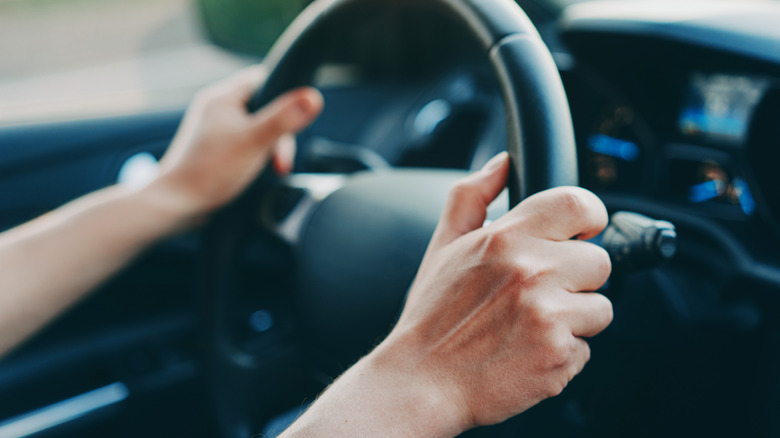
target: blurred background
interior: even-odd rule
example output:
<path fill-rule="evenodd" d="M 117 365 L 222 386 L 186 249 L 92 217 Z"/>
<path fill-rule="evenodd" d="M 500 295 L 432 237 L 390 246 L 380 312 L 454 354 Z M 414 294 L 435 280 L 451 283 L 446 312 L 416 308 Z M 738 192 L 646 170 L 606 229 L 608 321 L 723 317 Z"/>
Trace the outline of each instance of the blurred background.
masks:
<path fill-rule="evenodd" d="M 183 108 L 197 89 L 215 81 L 246 65 L 259 61 L 274 41 L 310 0 L 0 0 L 0 126 L 129 114 L 141 111 Z M 548 0 L 556 4 L 568 4 L 582 0 Z"/>
<path fill-rule="evenodd" d="M 179 108 L 186 104 L 195 90 L 222 77 L 243 66 L 259 60 L 260 56 L 240 55 L 220 49 L 211 43 L 203 30 L 197 4 L 190 0 L 0 0 L 0 125 L 4 125 L 131 113 L 141 110 Z"/>

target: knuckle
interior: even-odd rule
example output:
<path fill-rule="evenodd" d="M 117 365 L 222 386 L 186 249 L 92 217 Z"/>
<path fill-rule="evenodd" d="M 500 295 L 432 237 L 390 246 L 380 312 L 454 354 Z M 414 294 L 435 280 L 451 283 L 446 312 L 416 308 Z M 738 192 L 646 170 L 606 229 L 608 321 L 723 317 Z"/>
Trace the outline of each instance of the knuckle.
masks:
<path fill-rule="evenodd" d="M 583 190 L 572 188 L 564 188 L 557 192 L 557 197 L 556 201 L 561 205 L 566 213 L 567 214 L 575 216 L 580 216 L 585 215 L 588 211 L 589 202 Z"/>
<path fill-rule="evenodd" d="M 457 181 L 451 188 L 449 193 L 449 197 L 451 201 L 456 203 L 460 203 L 464 202 L 473 196 L 474 189 L 468 177 L 462 179 Z"/>
<path fill-rule="evenodd" d="M 546 392 L 544 395 L 547 398 L 552 398 L 557 396 L 561 394 L 567 385 L 568 381 L 567 383 L 563 378 L 557 377 L 559 378 L 554 379 L 547 385 Z"/>
<path fill-rule="evenodd" d="M 589 346 L 586 342 L 582 341 L 577 344 L 577 351 L 574 353 L 580 358 L 577 360 L 573 360 L 569 367 L 567 375 L 567 382 L 571 381 L 578 375 L 579 375 L 590 360 L 591 356 L 591 351 Z"/>
<path fill-rule="evenodd" d="M 558 310 L 546 300 L 537 298 L 527 302 L 527 307 L 525 311 L 528 319 L 528 323 L 531 328 L 538 331 L 547 332 L 552 331 L 558 321 L 560 316 Z M 558 343 L 554 337 L 548 342 L 547 347 L 550 353 L 554 353 L 558 351 Z"/>
<path fill-rule="evenodd" d="M 587 217 L 589 223 L 595 227 L 603 228 L 607 225 L 609 217 L 606 208 L 598 196 L 588 190 L 578 187 L 561 187 L 550 191 L 551 201 L 557 203 L 564 212 L 566 214 L 576 217 Z"/>
<path fill-rule="evenodd" d="M 602 330 L 611 324 L 613 320 L 614 316 L 614 311 L 612 303 L 606 296 L 599 294 L 594 295 L 600 302 L 600 307 L 601 309 L 599 313 L 602 318 L 602 325 L 601 323 Z"/>
<path fill-rule="evenodd" d="M 510 249 L 512 243 L 505 232 L 499 229 L 491 230 L 484 235 L 482 245 L 484 252 L 489 255 L 503 254 Z M 517 272 L 517 269 L 512 270 Z"/>
<path fill-rule="evenodd" d="M 610 257 L 606 250 L 598 246 L 594 246 L 594 254 L 592 264 L 593 268 L 597 275 L 600 281 L 606 282 L 610 276 L 612 271 L 612 265 Z"/>
<path fill-rule="evenodd" d="M 590 359 L 591 353 L 590 348 L 586 342 L 570 337 L 562 337 L 556 342 L 551 342 L 553 346 L 550 353 L 550 360 L 549 365 L 551 366 L 550 375 L 547 388 L 547 397 L 554 397 L 560 394 L 568 385 L 582 370 L 585 365 Z"/>
<path fill-rule="evenodd" d="M 550 340 L 547 353 L 548 361 L 548 366 L 552 369 L 561 369 L 568 368 L 571 362 L 574 350 L 573 342 L 567 340 L 560 336 L 557 336 Z"/>
<path fill-rule="evenodd" d="M 591 350 L 589 344 L 585 343 L 584 344 L 583 354 L 584 356 L 584 363 L 586 364 L 590 361 L 591 357 Z M 577 369 L 579 370 L 575 370 L 575 375 L 579 373 L 581 370 Z"/>

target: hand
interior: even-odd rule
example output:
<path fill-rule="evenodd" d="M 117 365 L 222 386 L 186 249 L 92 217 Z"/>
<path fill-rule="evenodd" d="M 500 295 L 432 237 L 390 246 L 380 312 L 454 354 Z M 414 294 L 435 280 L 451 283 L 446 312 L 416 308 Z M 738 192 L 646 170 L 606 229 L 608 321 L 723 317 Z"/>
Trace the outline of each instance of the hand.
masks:
<path fill-rule="evenodd" d="M 116 185 L 83 197 L 2 235 L 0 242 L 0 311 L 0 354 L 8 351 L 123 267 L 151 244 L 194 223 L 205 214 L 227 203 L 245 189 L 275 154 L 277 171 L 290 171 L 294 151 L 293 134 L 308 125 L 321 111 L 323 104 L 321 95 L 313 89 L 300 89 L 282 96 L 256 114 L 249 114 L 246 108 L 247 102 L 262 80 L 261 69 L 254 67 L 206 90 L 195 99 L 161 164 L 161 174 L 141 190 Z"/>
<path fill-rule="evenodd" d="M 553 189 L 528 198 L 501 219 L 483 228 L 487 206 L 504 188 L 509 166 L 505 152 L 489 162 L 482 170 L 462 180 L 454 188 L 411 289 L 401 318 L 389 336 L 374 350 L 337 379 L 282 436 L 400 436 L 452 437 L 474 426 L 498 423 L 527 409 L 544 399 L 559 394 L 590 358 L 589 345 L 582 339 L 599 333 L 612 321 L 612 304 L 602 295 L 586 292 L 599 289 L 608 278 L 612 266 L 605 251 L 591 243 L 569 240 L 573 237 L 590 238 L 606 227 L 607 213 L 602 203 L 589 191 L 572 187 Z"/>
<path fill-rule="evenodd" d="M 602 295 L 588 292 L 599 289 L 609 277 L 611 266 L 607 253 L 595 245 L 570 238 L 587 239 L 600 233 L 607 224 L 607 212 L 598 198 L 586 190 L 573 187 L 557 188 L 531 196 L 499 220 L 483 228 L 487 206 L 503 190 L 509 165 L 506 153 L 495 158 L 482 170 L 464 179 L 452 189 L 449 200 L 411 290 L 399 323 L 388 338 L 373 354 L 381 357 L 378 363 L 398 369 L 408 369 L 420 386 L 435 386 L 452 410 L 444 418 L 459 418 L 461 429 L 497 423 L 524 411 L 542 400 L 559 394 L 589 360 L 590 350 L 584 338 L 594 336 L 608 326 L 612 318 L 611 302 Z"/>
<path fill-rule="evenodd" d="M 276 171 L 286 173 L 291 170 L 295 151 L 294 134 L 308 126 L 322 111 L 323 97 L 314 89 L 302 88 L 283 95 L 255 114 L 248 113 L 246 106 L 252 94 L 265 79 L 264 68 L 256 65 L 200 92 L 191 105 L 168 151 L 162 159 L 160 176 L 152 183 L 155 189 L 165 190 L 187 216 L 197 218 L 227 204 L 239 194 L 259 175 L 273 155 Z"/>

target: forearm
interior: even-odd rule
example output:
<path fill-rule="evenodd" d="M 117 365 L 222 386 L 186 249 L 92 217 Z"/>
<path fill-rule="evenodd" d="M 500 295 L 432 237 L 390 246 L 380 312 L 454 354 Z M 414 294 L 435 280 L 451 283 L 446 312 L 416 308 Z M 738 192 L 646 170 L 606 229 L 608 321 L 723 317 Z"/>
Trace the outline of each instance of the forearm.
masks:
<path fill-rule="evenodd" d="M 36 220 L 0 235 L 0 355 L 5 353 L 121 268 L 152 243 L 181 229 L 230 202 L 255 180 L 277 148 L 291 143 L 285 141 L 311 123 L 323 108 L 322 96 L 315 90 L 304 88 L 287 93 L 256 113 L 247 113 L 246 104 L 262 80 L 262 68 L 254 67 L 200 93 L 195 99 L 160 165 L 160 176 L 143 190 L 134 191 L 121 187 L 112 187 L 79 199 Z M 292 168 L 292 152 L 274 155 L 275 168 L 287 173 Z"/>
<path fill-rule="evenodd" d="M 469 428 L 467 418 L 461 418 L 456 402 L 447 398 L 436 384 L 412 362 L 412 358 L 396 348 L 399 343 L 387 342 L 351 368 L 327 389 L 310 408 L 283 434 L 281 438 L 334 436 L 345 437 L 384 436 L 389 437 L 453 437 Z"/>
<path fill-rule="evenodd" d="M 184 216 L 175 200 L 166 190 L 155 183 L 140 190 L 132 190 L 118 186 L 108 188 L 79 199 L 24 225 L 0 234 L 0 355 L 7 352 L 50 320 L 108 278 L 155 241 L 184 227 Z"/>

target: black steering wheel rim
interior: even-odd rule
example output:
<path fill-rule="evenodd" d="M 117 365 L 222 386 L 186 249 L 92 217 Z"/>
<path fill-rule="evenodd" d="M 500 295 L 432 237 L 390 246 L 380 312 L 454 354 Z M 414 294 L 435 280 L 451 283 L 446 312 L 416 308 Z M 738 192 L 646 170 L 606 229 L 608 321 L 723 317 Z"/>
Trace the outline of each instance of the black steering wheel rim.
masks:
<path fill-rule="evenodd" d="M 511 0 L 378 0 L 319 0 L 314 2 L 295 20 L 270 51 L 264 62 L 270 73 L 263 87 L 256 92 L 249 104 L 250 111 L 255 111 L 285 91 L 312 83 L 314 71 L 321 61 L 318 56 L 329 39 L 320 37 L 333 29 L 335 21 L 349 23 L 352 15 L 400 13 L 413 13 L 415 8 L 434 9 L 460 22 L 487 55 L 498 82 L 507 120 L 507 149 L 512 158 L 513 170 L 508 184 L 512 206 L 529 195 L 552 187 L 578 184 L 578 179 L 574 135 L 568 103 L 557 68 L 549 51 L 531 22 L 519 6 Z"/>
<path fill-rule="evenodd" d="M 287 90 L 312 83 L 315 70 L 322 62 L 321 54 L 332 39 L 325 36 L 349 28 L 349 23 L 371 14 L 413 14 L 417 11 L 433 12 L 458 22 L 485 54 L 494 72 L 505 107 L 508 151 L 513 162 L 508 183 L 511 207 L 532 193 L 558 186 L 578 184 L 574 136 L 568 104 L 558 72 L 551 55 L 531 22 L 512 0 L 315 0 L 288 28 L 264 60 L 270 73 L 264 85 L 253 97 L 249 105 L 250 112 L 256 110 Z M 275 394 L 263 394 L 263 380 L 275 378 L 264 374 L 269 367 L 262 359 L 237 346 L 230 334 L 230 302 L 227 297 L 235 287 L 234 269 L 250 222 L 248 211 L 257 200 L 257 195 L 251 191 L 219 214 L 209 227 L 205 251 L 204 304 L 206 366 L 222 434 L 230 437 L 249 436 L 258 432 L 251 416 L 267 417 L 275 401 Z"/>

